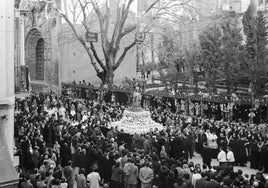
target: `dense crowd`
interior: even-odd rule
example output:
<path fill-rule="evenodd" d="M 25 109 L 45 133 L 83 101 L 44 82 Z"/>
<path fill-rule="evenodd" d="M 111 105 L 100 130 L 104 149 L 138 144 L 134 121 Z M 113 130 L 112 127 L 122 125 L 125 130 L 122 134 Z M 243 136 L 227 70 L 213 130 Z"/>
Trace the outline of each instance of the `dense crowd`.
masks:
<path fill-rule="evenodd" d="M 228 187 L 255 187 L 263 188 L 268 186 L 262 172 L 268 172 L 268 147 L 267 126 L 263 126 L 210 120 L 199 118 L 193 118 L 182 116 L 181 111 L 173 111 L 164 103 L 147 102 L 146 106 L 150 109 L 152 119 L 164 125 L 166 129 L 162 131 L 154 130 L 145 135 L 130 135 L 110 126 L 112 121 L 120 120 L 126 107 L 113 99 L 107 103 L 93 91 L 83 91 L 85 97 L 77 97 L 80 90 L 65 88 L 60 95 L 52 92 L 46 93 L 33 94 L 29 97 L 16 100 L 15 137 L 17 152 L 20 158 L 21 180 L 19 187 L 24 188 L 64 187 L 93 188 L 103 187 L 120 188 L 126 187 L 157 188 L 205 188 Z M 245 166 L 249 159 L 250 167 L 261 171 L 256 174 L 245 174 L 240 170 L 234 173 L 233 165 Z M 195 151 L 201 154 L 204 164 L 195 164 L 190 160 L 194 155 Z M 217 158 L 220 166 L 211 166 L 211 158 Z"/>
<path fill-rule="evenodd" d="M 162 92 L 147 92 L 142 98 L 142 106 L 146 107 L 148 103 L 157 106 L 164 104 L 173 111 L 178 111 L 182 112 L 187 115 L 205 118 L 210 119 L 229 121 L 236 122 L 248 122 L 257 124 L 262 123 L 267 123 L 268 117 L 268 112 L 267 103 L 266 99 L 256 99 L 252 101 L 252 99 L 240 99 L 234 92 L 231 96 L 219 99 L 214 99 L 207 95 L 202 98 L 200 94 L 196 96 L 183 91 L 177 96 L 172 92 L 167 92 L 160 94 Z M 66 84 L 70 90 L 76 91 L 72 93 L 75 97 L 84 98 L 89 98 L 93 91 L 98 94 L 96 96 L 106 101 L 111 101 L 112 97 L 121 103 L 125 104 L 130 102 L 132 97 L 131 92 L 137 87 L 141 88 L 141 91 L 144 91 L 144 84 L 139 79 L 137 80 L 133 79 L 133 80 L 126 79 L 126 83 L 121 86 L 115 86 L 107 90 L 108 86 L 102 85 L 100 89 L 94 90 L 92 85 L 88 84 L 84 81 L 78 83 L 74 82 L 70 84 Z"/>

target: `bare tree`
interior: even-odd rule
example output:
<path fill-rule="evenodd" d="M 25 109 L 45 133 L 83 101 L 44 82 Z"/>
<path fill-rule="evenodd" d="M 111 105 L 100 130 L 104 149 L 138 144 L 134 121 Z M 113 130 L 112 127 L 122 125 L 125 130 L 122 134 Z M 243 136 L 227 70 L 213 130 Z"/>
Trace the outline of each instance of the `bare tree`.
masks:
<path fill-rule="evenodd" d="M 58 7 L 56 10 L 63 19 L 67 22 L 78 41 L 80 42 L 86 51 L 90 59 L 90 61 L 96 72 L 98 76 L 104 84 L 113 85 L 114 72 L 121 64 L 125 58 L 129 50 L 133 48 L 137 44 L 135 39 L 125 46 L 120 54 L 121 41 L 124 37 L 133 35 L 133 31 L 135 33 L 134 37 L 138 32 L 145 32 L 145 30 L 141 31 L 137 22 L 130 25 L 126 24 L 126 21 L 129 16 L 130 7 L 135 0 L 120 0 L 116 1 L 116 15 L 114 20 L 110 4 L 110 0 L 105 0 L 100 3 L 100 1 L 94 0 L 76 0 L 78 4 L 72 0 L 72 4 L 76 9 L 77 4 L 79 5 L 81 12 L 82 20 L 82 24 L 84 28 L 87 33 L 91 33 L 92 31 L 91 25 L 89 23 L 89 19 L 93 16 L 89 14 L 91 9 L 93 11 L 98 19 L 99 30 L 100 34 L 101 52 L 97 50 L 94 43 L 92 42 L 87 43 L 84 38 L 78 32 L 74 24 L 78 19 L 79 13 L 73 12 L 73 20 L 70 19 L 67 14 L 62 12 Z M 169 11 L 171 4 L 166 4 L 161 7 L 161 10 L 157 11 L 162 0 L 155 0 L 146 9 L 141 17 L 145 17 L 147 14 L 152 13 L 149 15 L 157 19 L 163 14 L 164 10 Z M 169 1 L 176 2 L 176 6 L 182 6 L 190 1 L 188 0 L 171 0 Z M 110 31 L 112 31 L 112 35 L 109 35 Z M 171 7 L 174 8 L 175 4 Z M 151 11 L 154 9 L 153 13 Z M 67 9 L 66 7 L 63 8 Z"/>

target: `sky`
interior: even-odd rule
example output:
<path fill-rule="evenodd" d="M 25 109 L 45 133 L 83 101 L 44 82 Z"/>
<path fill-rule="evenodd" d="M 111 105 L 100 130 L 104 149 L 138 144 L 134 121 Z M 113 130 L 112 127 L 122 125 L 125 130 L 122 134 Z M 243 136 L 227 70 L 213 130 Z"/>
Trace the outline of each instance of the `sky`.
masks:
<path fill-rule="evenodd" d="M 65 0 L 61 0 L 62 4 L 62 9 L 64 13 L 64 3 L 67 3 L 67 7 L 70 7 L 73 11 L 72 0 Z M 138 14 L 137 13 L 137 0 L 133 0 L 135 1 L 132 3 L 130 8 L 131 12 Z M 94 0 L 96 1 L 100 4 L 105 2 L 105 0 Z M 117 2 L 118 0 L 110 0 L 110 4 L 115 3 Z M 71 12 L 68 8 L 68 14 L 70 19 L 72 20 L 72 18 L 70 18 L 71 14 Z M 78 13 L 80 10 L 79 3 L 76 9 Z M 82 15 L 81 15 L 77 22 L 78 23 L 80 23 L 82 18 Z M 122 4 L 124 1 L 126 2 L 129 0 L 120 0 L 119 1 L 121 1 Z M 75 2 L 78 0 L 73 0 Z"/>

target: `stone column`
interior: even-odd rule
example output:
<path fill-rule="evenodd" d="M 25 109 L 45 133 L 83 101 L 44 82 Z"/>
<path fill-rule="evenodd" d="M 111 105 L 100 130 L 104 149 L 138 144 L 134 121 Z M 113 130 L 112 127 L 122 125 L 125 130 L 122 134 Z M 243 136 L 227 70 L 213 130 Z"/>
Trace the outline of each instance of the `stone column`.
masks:
<path fill-rule="evenodd" d="M 24 66 L 25 64 L 25 29 L 24 24 L 25 18 L 24 14 L 21 14 L 20 19 L 20 28 L 19 26 L 20 30 L 20 65 Z"/>

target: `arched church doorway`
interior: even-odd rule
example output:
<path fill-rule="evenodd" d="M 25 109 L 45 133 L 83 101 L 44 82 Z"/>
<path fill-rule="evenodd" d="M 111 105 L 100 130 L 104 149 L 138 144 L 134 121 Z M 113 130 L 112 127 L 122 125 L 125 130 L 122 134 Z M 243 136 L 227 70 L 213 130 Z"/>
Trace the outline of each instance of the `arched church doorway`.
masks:
<path fill-rule="evenodd" d="M 45 39 L 41 38 L 37 41 L 36 52 L 36 80 L 44 80 L 44 40 Z"/>
<path fill-rule="evenodd" d="M 26 46 L 25 53 L 26 51 L 25 60 L 26 64 L 29 68 L 30 78 L 31 80 L 40 81 L 44 81 L 45 79 L 45 72 L 44 74 L 45 68 L 44 54 L 45 50 L 45 42 L 41 32 L 36 28 L 32 28 L 28 33 L 26 37 L 25 46 Z"/>

